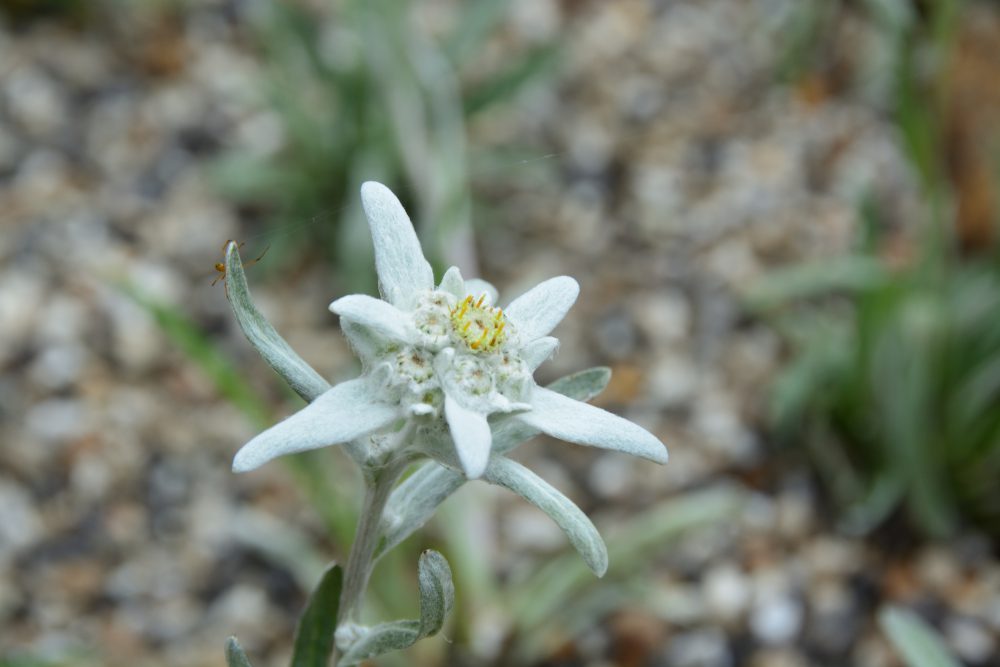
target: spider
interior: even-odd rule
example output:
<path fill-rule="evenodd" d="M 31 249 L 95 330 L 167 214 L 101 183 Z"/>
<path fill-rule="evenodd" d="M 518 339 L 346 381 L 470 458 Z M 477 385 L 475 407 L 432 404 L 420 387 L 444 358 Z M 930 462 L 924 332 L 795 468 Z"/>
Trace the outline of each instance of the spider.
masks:
<path fill-rule="evenodd" d="M 218 281 L 222 280 L 225 287 L 226 273 L 226 266 L 224 262 L 218 262 L 214 264 L 214 268 L 218 275 L 214 279 L 211 283 L 213 287 Z M 269 243 L 258 257 L 243 264 L 244 268 L 251 266 L 261 260 L 271 247 Z M 225 257 L 226 249 L 230 243 L 237 243 L 233 240 L 227 240 L 221 249 Z M 246 244 L 242 243 L 238 243 L 237 249 L 241 248 Z"/>

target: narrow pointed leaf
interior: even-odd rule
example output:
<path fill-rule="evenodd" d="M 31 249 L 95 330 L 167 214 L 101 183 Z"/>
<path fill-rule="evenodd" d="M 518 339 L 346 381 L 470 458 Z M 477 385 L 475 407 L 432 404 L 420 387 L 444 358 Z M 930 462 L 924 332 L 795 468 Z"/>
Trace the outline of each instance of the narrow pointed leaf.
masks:
<path fill-rule="evenodd" d="M 334 634 L 336 630 L 340 596 L 343 582 L 343 569 L 338 565 L 333 565 L 324 572 L 319 584 L 310 596 L 307 606 L 298 624 L 291 663 L 291 667 L 327 667 L 334 648 Z"/>
<path fill-rule="evenodd" d="M 387 519 L 383 527 L 384 538 L 378 553 L 383 554 L 399 544 L 428 521 L 440 505 L 467 481 L 460 472 L 447 469 L 432 460 L 423 465 L 392 492 L 385 513 Z M 586 401 L 599 394 L 606 386 L 610 378 L 610 368 L 596 367 L 566 376 L 549 385 L 550 389 L 577 400 Z M 501 454 L 507 452 L 540 432 L 518 420 L 509 418 L 493 427 L 493 454 Z"/>
<path fill-rule="evenodd" d="M 292 349 L 260 312 L 252 301 L 236 242 L 231 242 L 227 245 L 225 259 L 225 273 L 226 291 L 238 323 L 248 340 L 273 370 L 281 376 L 297 394 L 307 401 L 311 401 L 329 389 L 330 385 Z"/>
<path fill-rule="evenodd" d="M 452 266 L 447 270 L 442 278 L 439 288 L 442 291 L 447 292 L 459 299 L 465 298 L 465 282 L 458 267 Z"/>
<path fill-rule="evenodd" d="M 588 401 L 602 392 L 611 378 L 611 370 L 605 367 L 595 367 L 563 377 L 548 385 L 548 389 L 578 401 Z M 510 416 L 495 426 L 494 430 L 492 450 L 494 454 L 502 454 L 510 451 L 527 440 L 539 434 L 540 430 Z"/>
<path fill-rule="evenodd" d="M 575 301 L 579 293 L 579 285 L 572 277 L 560 276 L 542 282 L 513 301 L 504 311 L 514 326 L 521 341 L 527 342 L 549 334 L 564 317 Z"/>
<path fill-rule="evenodd" d="M 236 637 L 229 637 L 227 640 L 225 650 L 227 663 L 228 667 L 252 667 L 250 662 L 246 655 L 238 643 Z"/>
<path fill-rule="evenodd" d="M 450 395 L 445 393 L 445 413 L 458 458 L 464 472 L 469 479 L 475 479 L 481 476 L 488 462 L 492 440 L 491 430 L 485 415 L 464 407 Z"/>
<path fill-rule="evenodd" d="M 362 205 L 371 229 L 374 246 L 377 273 L 381 292 L 387 301 L 400 308 L 408 308 L 414 294 L 420 291 L 433 289 L 433 271 L 424 256 L 413 226 L 401 203 L 387 187 L 379 183 L 370 181 L 363 184 L 361 190 Z"/>
<path fill-rule="evenodd" d="M 532 372 L 554 355 L 559 346 L 559 340 L 553 337 L 546 336 L 534 340 L 524 346 L 520 351 L 520 355 L 529 369 Z"/>
<path fill-rule="evenodd" d="M 520 496 L 537 507 L 550 516 L 563 531 L 589 568 L 599 577 L 606 572 L 608 564 L 608 556 L 606 547 L 599 533 L 587 516 L 570 500 L 556 489 L 525 467 L 514 461 L 503 457 L 493 457 L 484 475 L 484 479 L 493 484 L 504 487 Z"/>
<path fill-rule="evenodd" d="M 492 284 L 484 280 L 478 279 L 470 279 L 465 281 L 464 291 L 466 295 L 472 296 L 476 298 L 484 294 L 486 295 L 486 302 L 490 305 L 496 305 L 498 298 L 498 291 Z"/>
<path fill-rule="evenodd" d="M 339 315 L 343 320 L 359 324 L 394 341 L 412 343 L 416 336 L 416 332 L 409 323 L 407 317 L 390 303 L 367 295 L 357 294 L 342 297 L 329 304 L 329 310 Z"/>
<path fill-rule="evenodd" d="M 454 603 L 454 587 L 450 568 L 442 555 L 429 549 L 421 555 L 418 567 L 418 576 L 420 596 L 420 619 L 397 621 L 374 626 L 345 652 L 338 664 L 342 667 L 347 667 L 388 652 L 407 648 L 421 639 L 438 633 Z"/>
<path fill-rule="evenodd" d="M 365 378 L 357 378 L 337 385 L 294 414 L 258 435 L 241 448 L 234 459 L 233 468 L 234 472 L 248 472 L 277 457 L 330 445 L 345 443 L 372 432 L 390 423 L 397 417 L 398 411 L 395 407 L 378 402 L 370 395 Z"/>
<path fill-rule="evenodd" d="M 535 387 L 531 399 L 532 409 L 513 417 L 532 427 L 559 439 L 583 445 L 593 446 L 634 455 L 659 463 L 666 463 L 668 457 L 666 447 L 653 435 L 639 426 L 623 418 L 591 405 L 571 399 L 545 388 Z"/>
<path fill-rule="evenodd" d="M 914 613 L 895 607 L 888 607 L 879 614 L 879 623 L 907 667 L 960 667 L 960 663 L 953 658 L 936 632 Z"/>
<path fill-rule="evenodd" d="M 465 483 L 466 479 L 461 473 L 444 467 L 434 461 L 427 461 L 393 491 L 386 508 L 382 530 L 383 538 L 377 556 L 389 551 L 426 523 L 440 504 Z"/>

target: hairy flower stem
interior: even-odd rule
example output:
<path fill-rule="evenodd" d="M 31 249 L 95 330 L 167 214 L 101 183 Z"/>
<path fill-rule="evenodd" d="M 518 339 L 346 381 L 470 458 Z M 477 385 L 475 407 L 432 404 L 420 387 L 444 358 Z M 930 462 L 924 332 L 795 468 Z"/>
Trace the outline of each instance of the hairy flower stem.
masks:
<path fill-rule="evenodd" d="M 347 560 L 338 615 L 338 626 L 346 622 L 355 621 L 360 613 L 362 599 L 374 564 L 373 556 L 377 546 L 382 518 L 386 503 L 397 480 L 405 468 L 405 464 L 390 464 L 384 468 L 373 471 L 365 476 L 365 494 L 361 508 L 356 536 Z M 336 665 L 338 655 L 332 663 Z"/>

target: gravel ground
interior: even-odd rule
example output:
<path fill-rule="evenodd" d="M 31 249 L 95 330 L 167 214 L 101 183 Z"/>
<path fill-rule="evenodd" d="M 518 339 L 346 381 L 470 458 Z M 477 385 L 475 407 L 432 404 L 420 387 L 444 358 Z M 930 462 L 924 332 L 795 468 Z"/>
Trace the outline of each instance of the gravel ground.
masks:
<path fill-rule="evenodd" d="M 537 148 L 545 178 L 477 183 L 481 196 L 514 216 L 481 232 L 478 243 L 483 272 L 509 296 L 553 273 L 580 279 L 581 301 L 560 329 L 561 353 L 539 372 L 544 380 L 597 363 L 614 367 L 613 383 L 599 402 L 658 432 L 671 450 L 666 468 L 549 442 L 525 450 L 533 466 L 607 526 L 657 500 L 727 481 L 747 489 L 749 499 L 732 525 L 693 538 L 657 562 L 655 605 L 626 605 L 549 664 L 698 666 L 897 665 L 874 624 L 874 611 L 886 600 L 916 607 L 942 631 L 967 665 L 995 665 L 1000 631 L 1000 567 L 989 543 L 973 534 L 941 546 L 839 535 L 812 480 L 760 435 L 763 390 L 781 358 L 781 344 L 769 330 L 748 319 L 740 304 L 740 290 L 771 267 L 836 254 L 849 247 L 859 197 L 873 192 L 897 226 L 916 216 L 914 183 L 891 127 L 870 103 L 774 83 L 791 0 L 567 3 L 516 1 L 504 34 L 519 41 L 563 37 L 569 53 L 557 83 L 524 95 L 513 111 L 478 118 L 469 131 L 473 154 L 516 142 Z M 203 3 L 176 23 L 135 25 L 130 33 L 92 34 L 47 23 L 0 27 L 0 530 L 0 650 L 57 659 L 77 656 L 110 665 L 220 665 L 222 639 L 236 633 L 265 665 L 284 661 L 303 591 L 294 574 L 269 563 L 238 534 L 250 521 L 281 520 L 322 541 L 322 526 L 278 465 L 239 478 L 228 471 L 232 455 L 256 430 L 164 336 L 150 316 L 115 285 L 127 280 L 158 300 L 181 307 L 224 345 L 280 416 L 294 407 L 234 328 L 222 287 L 209 285 L 222 241 L 244 231 L 239 214 L 208 187 L 202 167 L 222 146 L 259 149 L 268 118 L 254 87 L 262 66 L 246 45 L 235 3 Z M 336 295 L 323 268 L 303 267 L 287 279 L 252 284 L 262 307 L 300 353 L 331 380 L 350 376 L 354 363 L 325 306 Z M 522 555 L 562 541 L 545 518 L 505 496 L 483 494 L 498 569 L 511 568 Z M 862 26 L 847 25 L 845 39 L 865 39 Z"/>

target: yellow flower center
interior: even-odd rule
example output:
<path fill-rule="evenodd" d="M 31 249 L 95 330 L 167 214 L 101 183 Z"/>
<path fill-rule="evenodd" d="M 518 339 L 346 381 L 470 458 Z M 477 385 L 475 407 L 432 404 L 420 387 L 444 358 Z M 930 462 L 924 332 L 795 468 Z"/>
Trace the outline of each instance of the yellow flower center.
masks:
<path fill-rule="evenodd" d="M 485 304 L 486 295 L 484 293 L 477 301 L 470 295 L 456 305 L 451 311 L 450 319 L 455 331 L 471 350 L 478 352 L 495 350 L 504 342 L 506 322 L 502 309 L 489 306 Z"/>

